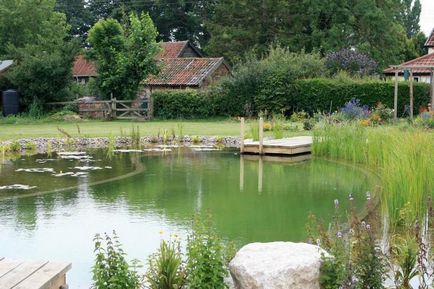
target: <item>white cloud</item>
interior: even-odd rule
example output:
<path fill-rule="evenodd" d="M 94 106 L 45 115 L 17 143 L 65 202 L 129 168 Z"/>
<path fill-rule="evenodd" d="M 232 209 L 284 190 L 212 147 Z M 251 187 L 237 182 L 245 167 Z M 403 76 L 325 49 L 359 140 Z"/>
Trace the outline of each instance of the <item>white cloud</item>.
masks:
<path fill-rule="evenodd" d="M 421 30 L 427 35 L 429 35 L 434 28 L 434 0 L 421 0 L 422 7 L 421 20 L 420 19 Z"/>

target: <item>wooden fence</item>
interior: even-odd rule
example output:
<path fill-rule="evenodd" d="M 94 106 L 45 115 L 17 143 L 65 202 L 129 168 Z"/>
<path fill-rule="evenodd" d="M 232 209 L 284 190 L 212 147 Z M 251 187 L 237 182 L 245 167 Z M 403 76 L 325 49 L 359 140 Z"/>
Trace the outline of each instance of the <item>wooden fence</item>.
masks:
<path fill-rule="evenodd" d="M 55 106 L 77 105 L 79 110 L 80 116 L 94 118 L 117 119 L 151 119 L 153 114 L 152 103 L 149 99 L 123 100 L 117 100 L 115 97 L 110 100 L 99 100 L 81 101 L 59 102 L 47 103 L 48 105 Z"/>

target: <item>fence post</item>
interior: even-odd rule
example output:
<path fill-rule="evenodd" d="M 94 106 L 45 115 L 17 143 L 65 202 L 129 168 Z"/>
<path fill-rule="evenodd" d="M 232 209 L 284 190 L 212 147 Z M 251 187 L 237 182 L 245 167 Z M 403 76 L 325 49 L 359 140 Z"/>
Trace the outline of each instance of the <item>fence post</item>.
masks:
<path fill-rule="evenodd" d="M 113 97 L 113 93 L 111 93 L 111 118 L 114 119 L 115 119 L 117 115 L 116 110 L 116 99 L 117 98 Z"/>
<path fill-rule="evenodd" d="M 414 96 L 413 79 L 413 71 L 414 70 L 410 69 L 410 118 L 413 119 L 414 101 Z"/>

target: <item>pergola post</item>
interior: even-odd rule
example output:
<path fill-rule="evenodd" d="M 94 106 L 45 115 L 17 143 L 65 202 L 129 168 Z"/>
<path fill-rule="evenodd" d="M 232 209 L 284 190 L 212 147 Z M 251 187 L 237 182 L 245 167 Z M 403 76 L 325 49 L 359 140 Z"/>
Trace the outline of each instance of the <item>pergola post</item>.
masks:
<path fill-rule="evenodd" d="M 395 79 L 394 96 L 394 119 L 395 123 L 397 121 L 398 113 L 398 81 L 399 73 L 398 69 L 396 69 L 395 74 Z"/>
<path fill-rule="evenodd" d="M 414 96 L 413 77 L 413 71 L 414 70 L 410 69 L 410 118 L 413 119 L 414 101 Z"/>
<path fill-rule="evenodd" d="M 431 112 L 434 112 L 434 67 L 431 72 L 431 77 L 430 81 L 431 87 Z"/>

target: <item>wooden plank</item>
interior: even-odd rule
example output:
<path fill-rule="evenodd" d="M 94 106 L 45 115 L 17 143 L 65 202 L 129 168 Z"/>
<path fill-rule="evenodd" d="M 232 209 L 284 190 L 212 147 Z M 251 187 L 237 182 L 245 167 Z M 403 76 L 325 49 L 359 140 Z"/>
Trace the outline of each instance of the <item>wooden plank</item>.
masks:
<path fill-rule="evenodd" d="M 263 128 L 263 124 L 264 122 L 262 117 L 260 117 L 259 124 L 259 154 L 263 154 L 263 143 L 264 139 Z"/>
<path fill-rule="evenodd" d="M 245 120 L 243 116 L 241 119 L 240 136 L 240 153 L 242 154 L 244 151 L 244 147 L 245 131 Z"/>
<path fill-rule="evenodd" d="M 12 289 L 47 289 L 52 288 L 52 286 L 58 279 L 63 277 L 71 268 L 71 263 L 60 263 L 50 262 L 48 263 L 15 287 Z"/>
<path fill-rule="evenodd" d="M 12 270 L 21 264 L 23 262 L 19 261 L 11 260 L 3 258 L 3 259 L 0 263 L 0 278 L 2 277 L 10 271 Z"/>
<path fill-rule="evenodd" d="M 0 278 L 0 288 L 5 289 L 11 289 L 34 273 L 49 262 L 45 261 L 40 261 L 38 262 L 24 262 Z M 34 289 L 40 289 L 35 287 L 31 287 Z"/>

